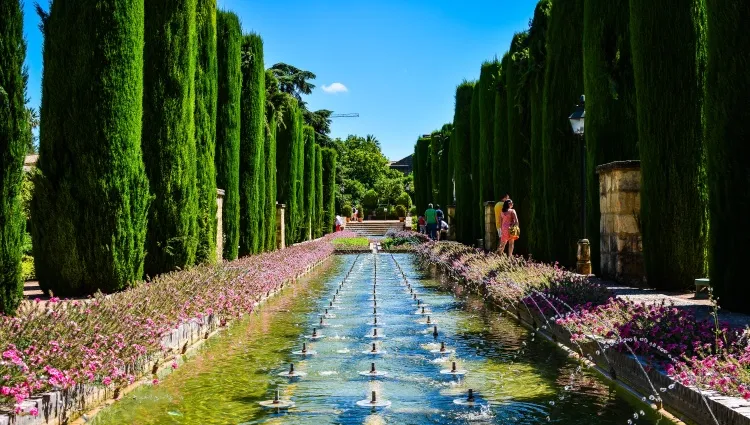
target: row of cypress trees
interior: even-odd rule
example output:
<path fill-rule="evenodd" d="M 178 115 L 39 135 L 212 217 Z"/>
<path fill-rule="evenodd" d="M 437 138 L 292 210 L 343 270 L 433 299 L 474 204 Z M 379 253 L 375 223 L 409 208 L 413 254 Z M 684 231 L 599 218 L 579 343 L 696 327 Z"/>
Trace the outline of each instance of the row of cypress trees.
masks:
<path fill-rule="evenodd" d="M 276 148 L 277 133 L 295 135 L 293 172 L 295 209 L 289 214 L 298 225 L 288 227 L 293 233 L 292 243 L 324 232 L 322 208 L 326 192 L 336 190 L 333 184 L 324 185 L 323 165 L 327 156 L 330 169 L 335 170 L 335 158 L 320 150 L 312 137 L 302 141 L 301 114 L 293 97 L 283 116 L 296 124 L 277 128 L 277 114 L 266 116 L 266 88 L 262 38 L 256 34 L 242 35 L 239 19 L 234 13 L 216 10 L 216 0 L 158 0 L 90 1 L 54 0 L 48 12 L 39 9 L 44 37 L 42 97 L 38 170 L 33 176 L 34 192 L 30 207 L 36 272 L 42 288 L 62 297 L 121 290 L 144 277 L 216 260 L 216 187 L 226 190 L 223 221 L 224 260 L 275 249 L 277 188 L 289 175 L 277 172 L 277 153 L 281 158 L 287 152 Z M 23 159 L 30 134 L 25 99 L 26 76 L 22 68 L 25 55 L 20 2 L 13 0 L 0 5 L 0 166 L 2 241 L 0 248 L 0 311 L 12 313 L 22 296 L 20 260 L 24 220 L 19 198 Z"/>
<path fill-rule="evenodd" d="M 516 34 L 502 60 L 482 63 L 478 83 L 464 82 L 457 87 L 453 130 L 451 135 L 453 179 L 456 207 L 455 228 L 458 239 L 469 244 L 482 235 L 476 213 L 483 200 L 493 200 L 510 191 L 525 232 L 518 249 L 540 259 L 558 261 L 568 266 L 575 264 L 576 242 L 583 234 L 579 215 L 584 202 L 588 208 L 587 226 L 597 269 L 599 248 L 599 193 L 595 166 L 617 160 L 640 159 L 642 174 L 640 218 L 647 278 L 654 287 L 683 289 L 710 270 L 713 286 L 723 299 L 719 302 L 741 311 L 749 308 L 740 301 L 748 291 L 741 286 L 741 250 L 735 249 L 750 241 L 750 232 L 741 224 L 748 213 L 750 169 L 746 161 L 750 131 L 750 105 L 746 100 L 750 86 L 750 75 L 742 71 L 750 61 L 750 37 L 739 26 L 750 14 L 750 4 L 742 1 L 684 0 L 672 5 L 657 5 L 645 0 L 540 0 L 537 5 L 528 31 Z M 567 118 L 581 93 L 586 93 L 586 178 L 589 190 L 585 200 L 580 190 L 580 140 L 572 134 Z M 432 190 L 416 172 L 415 179 L 416 199 Z M 416 148 L 415 169 L 420 170 L 429 159 Z"/>

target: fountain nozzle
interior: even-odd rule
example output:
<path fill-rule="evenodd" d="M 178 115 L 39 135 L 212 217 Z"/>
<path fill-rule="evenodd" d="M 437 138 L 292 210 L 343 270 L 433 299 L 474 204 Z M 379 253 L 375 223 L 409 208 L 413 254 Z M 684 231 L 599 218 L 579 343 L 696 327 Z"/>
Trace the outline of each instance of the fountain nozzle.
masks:
<path fill-rule="evenodd" d="M 453 363 L 452 361 L 452 366 L 451 373 L 453 373 L 457 372 L 456 364 L 455 360 Z"/>
<path fill-rule="evenodd" d="M 375 353 L 376 352 L 377 352 L 376 344 L 374 343 L 372 344 L 372 348 L 371 352 Z"/>
<path fill-rule="evenodd" d="M 377 334 L 377 328 L 376 328 L 374 329 L 373 330 L 373 336 L 375 336 L 376 338 Z"/>
<path fill-rule="evenodd" d="M 273 403 L 276 404 L 278 404 L 280 401 L 280 390 L 277 389 L 275 392 Z"/>
<path fill-rule="evenodd" d="M 307 352 L 306 343 L 303 343 L 302 349 L 301 351 L 302 353 L 306 353 Z"/>
<path fill-rule="evenodd" d="M 373 313 L 374 315 L 377 314 L 377 309 L 375 308 L 373 308 Z"/>
<path fill-rule="evenodd" d="M 314 328 L 312 333 L 312 337 L 317 337 L 317 332 L 316 328 Z"/>
<path fill-rule="evenodd" d="M 428 325 L 431 324 L 431 320 L 429 315 L 427 318 L 426 324 L 427 323 Z"/>
<path fill-rule="evenodd" d="M 371 363 L 371 369 L 370 373 L 375 374 L 376 372 L 375 363 Z"/>
<path fill-rule="evenodd" d="M 441 344 L 440 351 L 443 352 L 446 350 L 445 345 L 444 341 L 443 343 L 442 341 Z"/>
<path fill-rule="evenodd" d="M 423 315 L 425 312 L 425 307 L 424 308 L 423 306 L 421 311 Z"/>
<path fill-rule="evenodd" d="M 433 335 L 436 339 L 438 336 L 438 332 L 437 327 L 435 324 L 433 332 Z"/>
<path fill-rule="evenodd" d="M 295 373 L 294 370 L 294 365 L 292 362 L 290 365 L 289 375 L 293 375 Z"/>
<path fill-rule="evenodd" d="M 473 393 L 473 389 L 468 389 L 468 395 L 467 402 L 474 402 L 475 400 L 474 394 Z"/>
<path fill-rule="evenodd" d="M 320 320 L 320 322 L 319 322 L 321 326 L 322 326 L 324 322 L 323 321 L 323 317 L 321 317 Z"/>
<path fill-rule="evenodd" d="M 372 404 L 376 404 L 377 403 L 376 392 L 377 391 L 372 391 L 371 396 L 371 402 Z"/>
<path fill-rule="evenodd" d="M 377 317 L 375 317 L 374 320 L 374 324 L 377 325 Z"/>

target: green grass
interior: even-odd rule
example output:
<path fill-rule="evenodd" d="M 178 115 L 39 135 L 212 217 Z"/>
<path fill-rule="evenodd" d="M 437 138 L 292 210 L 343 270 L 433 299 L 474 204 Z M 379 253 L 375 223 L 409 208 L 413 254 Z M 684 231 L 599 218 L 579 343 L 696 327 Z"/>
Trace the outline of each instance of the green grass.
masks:
<path fill-rule="evenodd" d="M 347 238 L 342 238 L 334 239 L 332 242 L 335 247 L 338 248 L 344 247 L 345 248 L 369 248 L 370 242 L 368 238 L 364 237 L 351 237 Z"/>

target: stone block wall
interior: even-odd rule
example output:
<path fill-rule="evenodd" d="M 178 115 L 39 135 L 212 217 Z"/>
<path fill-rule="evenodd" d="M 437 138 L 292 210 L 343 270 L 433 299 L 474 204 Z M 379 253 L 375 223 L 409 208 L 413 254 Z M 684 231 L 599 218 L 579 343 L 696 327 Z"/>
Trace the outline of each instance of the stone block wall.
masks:
<path fill-rule="evenodd" d="M 600 202 L 600 237 L 601 271 L 602 277 L 629 285 L 640 286 L 645 285 L 645 274 L 642 251 L 642 241 L 640 229 L 640 161 L 618 161 L 598 166 L 596 171 L 599 176 Z"/>

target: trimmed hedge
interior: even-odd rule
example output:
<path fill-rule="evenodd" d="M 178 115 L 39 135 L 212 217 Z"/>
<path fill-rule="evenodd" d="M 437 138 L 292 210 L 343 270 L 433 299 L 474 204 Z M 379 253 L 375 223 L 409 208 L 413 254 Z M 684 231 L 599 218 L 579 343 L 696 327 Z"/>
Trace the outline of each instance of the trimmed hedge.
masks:
<path fill-rule="evenodd" d="M 276 250 L 277 244 L 277 237 L 276 233 L 277 221 L 276 201 L 277 191 L 276 147 L 277 119 L 274 113 L 270 112 L 267 107 L 266 112 L 267 121 L 265 131 L 264 162 L 265 184 L 264 211 L 265 217 L 261 231 L 265 233 L 264 242 L 264 250 L 268 252 Z"/>
<path fill-rule="evenodd" d="M 582 205 L 580 148 L 582 141 L 572 132 L 568 118 L 583 91 L 582 48 L 582 30 L 583 0 L 557 0 L 552 3 L 547 34 L 547 60 L 544 90 L 542 134 L 545 190 L 547 202 L 544 211 L 546 222 L 546 235 L 549 239 L 550 253 L 553 259 L 568 267 L 576 266 L 577 241 L 583 236 L 580 217 Z"/>
<path fill-rule="evenodd" d="M 708 24 L 707 44 L 708 48 L 708 63 L 706 83 L 706 142 L 709 176 L 711 226 L 710 231 L 710 273 L 711 283 L 722 306 L 734 311 L 750 313 L 750 292 L 745 282 L 744 267 L 747 261 L 744 249 L 736 248 L 750 246 L 750 233 L 746 220 L 750 215 L 750 193 L 748 187 L 750 176 L 747 160 L 750 156 L 750 112 L 747 95 L 750 91 L 750 76 L 747 72 L 747 67 L 750 62 L 750 41 L 746 27 L 750 19 L 750 3 L 744 0 L 706 0 Z"/>
<path fill-rule="evenodd" d="M 153 87 L 153 75 L 158 64 L 144 67 L 144 60 L 161 50 L 162 44 L 152 42 L 153 33 L 164 35 L 160 23 L 170 18 L 147 11 L 147 28 L 152 32 L 145 43 L 149 51 L 144 58 L 144 1 L 105 2 L 106 7 L 93 8 L 89 2 L 56 0 L 43 22 L 44 44 L 43 52 L 44 66 L 41 107 L 39 172 L 34 179 L 35 190 L 30 206 L 36 274 L 42 288 L 60 297 L 88 295 L 100 290 L 108 294 L 123 289 L 143 276 L 148 211 L 150 198 L 144 160 L 151 171 L 174 153 L 184 167 L 185 175 L 159 174 L 159 180 L 174 183 L 176 191 L 185 190 L 184 214 L 169 215 L 171 209 L 158 216 L 171 218 L 161 231 L 186 236 L 185 243 L 174 243 L 175 254 L 161 263 L 164 251 L 150 244 L 148 249 L 154 269 L 193 262 L 196 241 L 195 150 L 186 143 L 193 140 L 193 51 L 195 2 L 186 14 L 181 14 L 175 35 L 182 43 L 179 49 L 169 49 L 168 56 L 187 68 L 174 83 L 190 92 L 176 99 L 176 109 L 154 108 L 153 98 L 166 99 Z M 144 144 L 150 153 L 155 144 L 164 142 L 171 150 L 146 158 L 141 149 L 142 126 L 152 130 Z M 155 121 L 182 136 L 178 142 L 163 139 L 163 132 L 153 128 Z M 154 213 L 174 201 L 169 195 L 154 201 Z M 163 222 L 153 218 L 151 242 L 155 242 L 155 228 Z M 145 93 L 150 107 L 142 111 Z M 163 186 L 154 184 L 152 188 L 157 195 Z M 144 80 L 148 81 L 148 92 L 144 93 Z M 165 72 L 162 79 L 176 76 Z"/>
<path fill-rule="evenodd" d="M 470 115 L 470 127 L 471 183 L 472 198 L 471 217 L 473 218 L 471 224 L 472 240 L 472 245 L 475 245 L 476 239 L 483 238 L 484 217 L 483 202 L 481 191 L 481 174 L 480 165 L 481 147 L 480 128 L 481 130 L 479 97 L 480 89 L 480 83 L 478 80 L 473 87 Z"/>
<path fill-rule="evenodd" d="M 501 199 L 504 194 L 510 191 L 510 175 L 507 156 L 508 150 L 508 130 L 507 96 L 505 80 L 506 80 L 506 69 L 508 66 L 507 52 L 502 59 L 497 82 L 497 88 L 495 102 L 494 130 L 493 163 L 493 176 L 494 196 L 495 200 Z"/>
<path fill-rule="evenodd" d="M 335 231 L 335 204 L 336 182 L 336 171 L 337 155 L 336 151 L 331 148 L 322 148 L 321 153 L 323 169 L 323 229 L 325 234 Z"/>
<path fill-rule="evenodd" d="M 315 131 L 313 127 L 309 126 L 304 126 L 304 160 L 303 189 L 304 193 L 303 200 L 303 210 L 304 214 L 302 239 L 307 240 L 312 239 L 313 233 L 315 202 Z"/>
<path fill-rule="evenodd" d="M 315 214 L 314 231 L 314 237 L 318 238 L 323 236 L 324 203 L 323 198 L 323 173 L 322 150 L 321 146 L 316 144 L 315 147 L 315 206 L 314 210 Z M 362 213 L 360 210 L 360 217 Z"/>
<path fill-rule="evenodd" d="M 707 196 L 702 108 L 704 96 L 703 89 L 705 60 L 704 15 L 703 0 L 681 0 L 657 5 L 647 0 L 630 0 L 630 24 L 637 107 L 639 151 L 641 162 L 641 223 L 644 261 L 649 284 L 660 289 L 681 289 L 692 285 L 695 278 L 706 275 L 707 218 L 708 200 Z"/>
<path fill-rule="evenodd" d="M 536 259 L 544 261 L 550 261 L 548 245 L 550 238 L 545 229 L 546 224 L 544 217 L 546 206 L 544 186 L 542 132 L 543 92 L 546 63 L 546 36 L 547 22 L 552 4 L 551 0 L 541 0 L 537 4 L 529 30 L 528 43 L 529 55 L 528 72 L 530 119 L 530 153 L 531 161 L 530 212 L 529 223 L 525 226 L 529 250 Z"/>
<path fill-rule="evenodd" d="M 242 47 L 242 83 L 241 102 L 240 175 L 240 220 L 239 255 L 242 256 L 259 253 L 261 249 L 259 218 L 262 210 L 260 193 L 264 193 L 264 188 L 260 186 L 260 176 L 263 171 L 263 151 L 265 140 L 265 70 L 263 60 L 263 41 L 259 35 L 252 33 L 243 36 Z"/>
<path fill-rule="evenodd" d="M 478 85 L 479 89 L 479 118 L 480 122 L 479 159 L 479 188 L 481 196 L 480 202 L 496 200 L 494 190 L 494 140 L 495 104 L 498 81 L 500 74 L 500 63 L 496 60 L 482 64 Z M 481 222 L 484 223 L 484 217 Z"/>
<path fill-rule="evenodd" d="M 197 53 L 195 76 L 195 138 L 197 157 L 196 171 L 197 175 L 198 205 L 198 245 L 196 253 L 196 263 L 208 262 L 212 263 L 216 261 L 217 203 L 215 158 L 216 142 L 217 94 L 218 86 L 217 55 L 216 0 L 198 0 L 196 17 Z"/>
<path fill-rule="evenodd" d="M 143 121 L 142 138 L 143 156 L 153 198 L 149 214 L 146 250 L 145 273 L 150 276 L 194 265 L 198 238 L 198 198 L 196 180 L 196 151 L 194 123 L 196 44 L 196 0 L 148 0 L 145 5 L 145 46 L 143 60 Z"/>
<path fill-rule="evenodd" d="M 23 68 L 26 52 L 26 46 L 23 36 L 23 13 L 19 0 L 7 0 L 0 4 L 0 35 L 0 73 L 0 130 L 0 223 L 4 223 L 0 229 L 0 277 L 0 314 L 13 314 L 23 296 L 23 278 L 21 264 L 23 252 L 23 242 L 26 220 L 22 210 L 21 195 L 25 150 L 29 136 L 29 131 L 25 104 L 26 82 L 27 76 Z"/>
<path fill-rule="evenodd" d="M 218 90 L 215 163 L 217 188 L 225 190 L 222 216 L 224 241 L 223 248 L 223 259 L 234 260 L 238 257 L 239 234 L 239 217 L 240 211 L 239 194 L 240 122 L 241 118 L 240 103 L 242 81 L 241 66 L 241 44 L 242 40 L 241 27 L 238 16 L 231 12 L 218 11 L 217 16 L 217 48 Z"/>
<path fill-rule="evenodd" d="M 453 144 L 453 154 L 456 206 L 454 227 L 457 240 L 473 246 L 473 228 L 472 222 L 477 219 L 473 214 L 473 197 L 471 177 L 471 122 L 472 100 L 475 83 L 465 81 L 456 88 L 453 130 L 454 137 Z"/>
<path fill-rule="evenodd" d="M 453 129 L 453 125 L 449 123 L 444 125 L 441 130 L 442 138 L 442 146 L 439 169 L 440 180 L 439 195 L 436 200 L 441 206 L 446 216 L 447 214 L 447 207 L 453 204 L 453 176 L 451 168 L 451 145 Z M 406 205 L 407 209 L 410 206 Z"/>
<path fill-rule="evenodd" d="M 589 240 L 591 245 L 591 259 L 595 274 L 600 272 L 600 201 L 599 180 L 595 170 L 596 166 L 614 161 L 638 159 L 638 142 L 636 119 L 635 86 L 631 58 L 629 23 L 629 0 L 598 1 L 586 0 L 584 7 L 584 30 L 583 37 L 584 65 L 584 82 L 586 97 L 586 127 L 588 196 L 587 203 L 587 223 Z"/>
<path fill-rule="evenodd" d="M 277 137 L 276 166 L 277 170 L 277 198 L 278 202 L 285 204 L 285 242 L 287 246 L 296 242 L 299 232 L 299 226 L 301 222 L 299 215 L 301 209 L 298 203 L 297 191 L 298 183 L 302 181 L 299 172 L 299 145 L 303 142 L 302 127 L 302 115 L 297 100 L 288 95 L 282 105 L 284 109 L 283 122 L 278 126 Z"/>
<path fill-rule="evenodd" d="M 507 65 L 505 69 L 507 110 L 508 152 L 508 165 L 510 181 L 509 190 L 512 195 L 520 226 L 527 227 L 530 221 L 531 187 L 531 148 L 530 143 L 531 123 L 528 81 L 525 77 L 528 67 L 528 60 L 527 33 L 523 32 L 514 34 L 510 47 Z M 522 255 L 529 253 L 528 238 L 522 237 L 515 242 L 515 252 Z"/>

